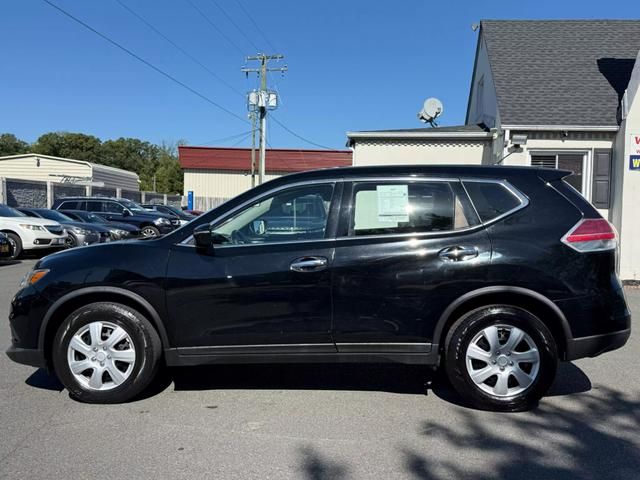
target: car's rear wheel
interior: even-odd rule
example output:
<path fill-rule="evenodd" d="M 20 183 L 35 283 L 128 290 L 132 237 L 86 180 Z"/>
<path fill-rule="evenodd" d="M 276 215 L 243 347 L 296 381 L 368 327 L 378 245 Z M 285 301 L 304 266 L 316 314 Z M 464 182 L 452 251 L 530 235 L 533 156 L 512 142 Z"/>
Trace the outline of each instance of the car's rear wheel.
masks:
<path fill-rule="evenodd" d="M 8 233 L 6 234 L 11 247 L 11 259 L 17 259 L 21 255 L 22 251 L 22 243 L 20 237 L 14 233 Z"/>
<path fill-rule="evenodd" d="M 446 339 L 445 366 L 448 377 L 455 389 L 476 408 L 500 411 L 518 411 L 532 408 L 551 386 L 555 376 L 558 360 L 557 347 L 553 336 L 544 323 L 529 311 L 511 306 L 496 305 L 476 309 L 466 314 L 453 325 Z"/>
<path fill-rule="evenodd" d="M 152 226 L 146 226 L 141 229 L 141 234 L 146 237 L 156 237 L 160 235 L 159 231 L 156 227 Z"/>
<path fill-rule="evenodd" d="M 79 308 L 66 318 L 56 334 L 52 348 L 53 367 L 61 381 L 75 399 L 89 403 L 118 403 L 130 400 L 140 393 L 151 383 L 157 372 L 161 351 L 161 342 L 155 329 L 142 314 L 128 306 L 115 303 L 98 302 Z"/>

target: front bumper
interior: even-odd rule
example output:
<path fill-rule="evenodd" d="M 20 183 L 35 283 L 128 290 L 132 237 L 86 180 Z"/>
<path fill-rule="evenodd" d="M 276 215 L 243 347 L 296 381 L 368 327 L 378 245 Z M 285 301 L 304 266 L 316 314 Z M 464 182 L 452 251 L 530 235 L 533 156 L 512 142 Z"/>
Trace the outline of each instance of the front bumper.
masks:
<path fill-rule="evenodd" d="M 92 233 L 84 234 L 76 234 L 76 237 L 78 241 L 78 245 L 80 246 L 89 245 L 100 241 L 100 236 L 99 234 L 95 232 L 90 232 Z"/>
<path fill-rule="evenodd" d="M 44 352 L 40 350 L 22 348 L 11 346 L 6 351 L 7 356 L 13 361 L 17 363 L 45 369 L 46 363 Z"/>
<path fill-rule="evenodd" d="M 625 345 L 629 338 L 631 333 L 631 328 L 615 332 L 571 339 L 567 343 L 566 360 L 574 360 L 586 357 L 594 357 L 607 352 L 620 348 Z"/>

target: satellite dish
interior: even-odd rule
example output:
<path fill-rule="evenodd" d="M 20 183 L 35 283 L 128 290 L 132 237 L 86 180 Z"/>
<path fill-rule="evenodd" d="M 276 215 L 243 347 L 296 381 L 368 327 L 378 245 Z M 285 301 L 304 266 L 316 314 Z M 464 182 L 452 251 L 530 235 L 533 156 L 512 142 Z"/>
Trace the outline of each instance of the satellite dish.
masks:
<path fill-rule="evenodd" d="M 435 119 L 442 115 L 443 111 L 443 105 L 441 101 L 436 98 L 429 98 L 424 102 L 422 110 L 418 114 L 418 119 L 425 123 L 429 123 L 433 127 L 437 126 Z"/>

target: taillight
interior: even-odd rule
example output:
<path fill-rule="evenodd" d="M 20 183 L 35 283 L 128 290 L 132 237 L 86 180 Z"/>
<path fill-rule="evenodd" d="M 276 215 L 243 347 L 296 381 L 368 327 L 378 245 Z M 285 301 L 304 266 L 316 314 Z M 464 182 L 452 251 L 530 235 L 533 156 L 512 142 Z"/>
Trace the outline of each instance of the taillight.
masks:
<path fill-rule="evenodd" d="M 580 252 L 589 252 L 615 249 L 617 244 L 617 235 L 612 225 L 606 219 L 600 218 L 598 219 L 584 219 L 580 221 L 562 238 L 562 242 L 574 249 Z"/>

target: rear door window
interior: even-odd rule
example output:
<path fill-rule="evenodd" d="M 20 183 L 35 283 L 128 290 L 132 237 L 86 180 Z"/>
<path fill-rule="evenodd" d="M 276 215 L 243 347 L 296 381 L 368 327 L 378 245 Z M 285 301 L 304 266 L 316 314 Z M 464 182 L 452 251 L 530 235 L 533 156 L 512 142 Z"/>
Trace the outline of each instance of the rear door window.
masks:
<path fill-rule="evenodd" d="M 84 208 L 84 203 L 83 201 L 73 200 L 66 200 L 68 201 L 63 201 L 58 208 L 59 209 L 76 210 L 83 210 Z"/>
<path fill-rule="evenodd" d="M 87 206 L 86 210 L 92 212 L 102 212 L 104 202 L 98 201 L 87 201 Z"/>
<path fill-rule="evenodd" d="M 388 182 L 364 182 L 354 184 L 353 195 L 353 210 L 349 232 L 351 236 L 394 234 L 453 231 L 467 228 L 480 224 L 459 182 L 437 181 L 412 182 L 390 181 Z"/>
<path fill-rule="evenodd" d="M 519 197 L 515 192 L 502 183 L 494 182 L 472 181 L 464 181 L 464 185 L 482 221 L 487 222 L 512 211 L 520 207 L 523 203 L 523 198 Z"/>

